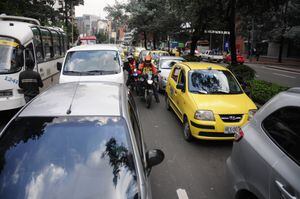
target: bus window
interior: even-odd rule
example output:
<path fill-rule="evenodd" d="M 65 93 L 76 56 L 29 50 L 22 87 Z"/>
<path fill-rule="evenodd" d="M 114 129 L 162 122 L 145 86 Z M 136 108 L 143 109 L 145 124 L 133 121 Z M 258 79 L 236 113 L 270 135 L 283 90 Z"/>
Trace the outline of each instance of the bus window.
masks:
<path fill-rule="evenodd" d="M 43 62 L 44 60 L 44 55 L 43 50 L 41 37 L 39 29 L 36 27 L 32 27 L 32 31 L 34 36 L 33 39 L 35 47 L 36 53 L 36 58 L 38 63 Z"/>
<path fill-rule="evenodd" d="M 59 39 L 58 34 L 55 30 L 51 30 L 52 37 L 53 41 L 53 49 L 54 57 L 56 58 L 60 56 L 60 50 Z"/>
<path fill-rule="evenodd" d="M 64 54 L 63 46 L 63 42 L 62 37 L 63 37 L 62 33 L 59 32 L 58 35 L 59 43 L 59 47 L 60 55 L 63 56 Z"/>
<path fill-rule="evenodd" d="M 25 61 L 32 60 L 34 63 L 35 65 L 34 52 L 34 51 L 32 43 L 28 44 L 25 48 Z"/>
<path fill-rule="evenodd" d="M 47 29 L 41 28 L 40 27 L 42 38 L 44 49 L 45 55 L 45 59 L 48 60 L 53 57 L 53 53 L 52 52 L 53 48 L 51 40 L 51 35 L 50 33 Z"/>

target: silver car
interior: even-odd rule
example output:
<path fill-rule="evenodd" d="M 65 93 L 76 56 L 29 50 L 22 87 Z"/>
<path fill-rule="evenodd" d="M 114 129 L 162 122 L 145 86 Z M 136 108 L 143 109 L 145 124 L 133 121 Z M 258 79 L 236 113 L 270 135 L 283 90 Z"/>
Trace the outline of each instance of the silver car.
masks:
<path fill-rule="evenodd" d="M 173 65 L 178 62 L 184 61 L 185 59 L 181 57 L 169 56 L 161 56 L 158 60 L 157 64 L 156 65 L 158 69 L 160 72 L 158 75 L 158 87 L 159 91 L 165 91 L 166 86 L 168 77 Z"/>
<path fill-rule="evenodd" d="M 300 197 L 300 88 L 294 88 L 287 91 L 280 93 L 263 106 L 255 115 L 253 119 L 236 134 L 236 142 L 234 142 L 231 156 L 227 160 L 227 173 L 229 177 L 230 191 L 235 199 L 299 199 Z"/>
<path fill-rule="evenodd" d="M 75 199 L 88 198 L 92 199 L 97 198 L 113 199 L 118 198 L 131 199 L 140 198 L 151 199 L 151 192 L 149 180 L 149 174 L 152 166 L 159 164 L 164 158 L 163 152 L 159 150 L 146 151 L 137 112 L 133 98 L 122 84 L 112 83 L 79 82 L 56 85 L 34 99 L 15 116 L 4 129 L 1 134 L 0 141 L 0 198 L 38 198 L 49 199 L 70 198 Z"/>

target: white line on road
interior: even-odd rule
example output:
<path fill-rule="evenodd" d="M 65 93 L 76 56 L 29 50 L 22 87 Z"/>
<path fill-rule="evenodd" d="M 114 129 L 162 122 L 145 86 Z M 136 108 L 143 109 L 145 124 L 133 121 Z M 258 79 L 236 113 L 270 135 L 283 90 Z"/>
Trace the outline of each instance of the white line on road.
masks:
<path fill-rule="evenodd" d="M 176 191 L 179 199 L 188 199 L 188 196 L 185 190 L 186 189 L 177 189 Z"/>
<path fill-rule="evenodd" d="M 258 78 L 259 76 L 260 78 L 260 76 L 256 74 L 255 76 Z"/>
<path fill-rule="evenodd" d="M 282 74 L 277 73 L 273 73 L 274 75 L 286 77 L 295 79 L 296 77 Z"/>

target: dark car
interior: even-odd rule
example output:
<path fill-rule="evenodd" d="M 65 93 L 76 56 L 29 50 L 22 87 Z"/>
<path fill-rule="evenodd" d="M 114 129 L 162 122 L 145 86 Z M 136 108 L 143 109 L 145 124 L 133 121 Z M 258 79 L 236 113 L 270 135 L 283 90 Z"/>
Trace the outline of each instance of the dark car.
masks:
<path fill-rule="evenodd" d="M 161 162 L 165 155 L 159 150 L 151 150 L 146 152 L 134 101 L 122 84 L 82 82 L 76 83 L 60 84 L 51 88 L 33 100 L 15 116 L 1 133 L 0 142 L 0 198 L 6 199 L 33 198 L 49 199 L 60 198 L 67 199 L 98 198 L 109 199 L 124 198 L 128 199 L 151 198 L 151 193 L 149 181 L 149 175 L 151 167 Z"/>

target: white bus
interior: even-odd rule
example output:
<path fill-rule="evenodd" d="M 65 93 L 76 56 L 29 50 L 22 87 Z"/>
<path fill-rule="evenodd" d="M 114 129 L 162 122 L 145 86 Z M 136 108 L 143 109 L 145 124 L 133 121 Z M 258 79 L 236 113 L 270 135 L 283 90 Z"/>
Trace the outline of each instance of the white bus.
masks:
<path fill-rule="evenodd" d="M 40 26 L 39 20 L 23 17 L 9 16 L 1 14 L 0 17 L 0 91 L 0 111 L 14 109 L 21 107 L 25 104 L 24 96 L 18 86 L 19 73 L 25 69 L 25 64 L 26 60 L 31 59 L 35 62 L 35 66 L 34 70 L 40 73 L 42 79 L 47 87 L 53 83 L 53 77 L 59 72 L 57 69 L 57 62 L 62 62 L 68 46 L 67 38 L 65 34 L 60 28 L 46 27 Z"/>

